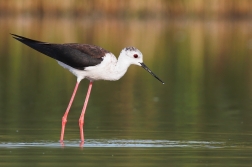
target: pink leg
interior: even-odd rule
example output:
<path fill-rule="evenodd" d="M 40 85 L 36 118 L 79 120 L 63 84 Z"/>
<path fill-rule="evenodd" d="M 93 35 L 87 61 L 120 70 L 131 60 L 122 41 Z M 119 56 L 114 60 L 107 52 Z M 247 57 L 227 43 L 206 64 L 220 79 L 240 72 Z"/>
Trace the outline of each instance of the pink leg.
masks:
<path fill-rule="evenodd" d="M 80 133 L 81 141 L 82 142 L 84 142 L 84 136 L 83 132 L 84 118 L 85 112 L 88 102 L 92 87 L 93 82 L 91 81 L 90 81 L 88 90 L 84 104 L 79 120 Z"/>
<path fill-rule="evenodd" d="M 78 80 L 75 87 L 71 98 L 65 113 L 62 118 L 62 127 L 61 132 L 60 141 L 63 142 L 64 134 L 65 126 L 67 121 L 67 117 L 71 106 L 73 101 L 78 88 L 79 83 Z"/>

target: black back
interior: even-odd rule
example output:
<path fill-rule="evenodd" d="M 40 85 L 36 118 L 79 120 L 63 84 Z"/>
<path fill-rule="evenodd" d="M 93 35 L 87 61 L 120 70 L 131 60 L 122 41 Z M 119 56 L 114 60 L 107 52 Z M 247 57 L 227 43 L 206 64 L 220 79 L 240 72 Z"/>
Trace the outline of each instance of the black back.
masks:
<path fill-rule="evenodd" d="M 90 66 L 94 66 L 101 63 L 106 53 L 111 53 L 106 50 L 100 47 L 94 45 L 84 44 L 71 43 L 65 44 L 52 44 L 44 42 L 42 42 L 34 40 L 20 36 L 19 35 L 11 34 L 13 38 L 38 51 L 48 56 L 72 67 L 80 70 L 84 70 L 84 68 Z"/>

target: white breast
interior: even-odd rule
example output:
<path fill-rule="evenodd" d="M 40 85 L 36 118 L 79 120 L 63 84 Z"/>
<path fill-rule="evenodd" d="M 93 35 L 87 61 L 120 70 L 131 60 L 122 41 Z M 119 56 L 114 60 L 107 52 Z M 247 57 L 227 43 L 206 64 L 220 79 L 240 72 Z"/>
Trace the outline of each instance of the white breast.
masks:
<path fill-rule="evenodd" d="M 103 61 L 99 64 L 95 66 L 91 66 L 87 67 L 83 70 L 79 70 L 69 66 L 59 61 L 58 62 L 61 66 L 67 69 L 71 72 L 77 77 L 77 81 L 79 82 L 83 79 L 86 78 L 90 80 L 90 81 L 101 80 L 118 80 L 116 69 L 117 60 L 115 56 L 111 53 L 107 53 L 103 58 Z"/>

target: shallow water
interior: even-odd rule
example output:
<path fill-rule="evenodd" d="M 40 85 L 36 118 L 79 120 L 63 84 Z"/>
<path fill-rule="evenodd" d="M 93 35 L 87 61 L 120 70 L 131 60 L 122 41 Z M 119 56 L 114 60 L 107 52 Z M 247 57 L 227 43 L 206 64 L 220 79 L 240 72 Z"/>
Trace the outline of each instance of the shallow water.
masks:
<path fill-rule="evenodd" d="M 158 140 L 101 140 L 86 139 L 85 143 L 85 147 L 79 147 L 79 141 L 65 141 L 65 147 L 61 146 L 58 141 L 37 141 L 30 143 L 0 143 L 1 164 L 8 166 L 24 166 L 28 165 L 45 166 L 67 166 L 71 165 L 80 166 L 84 165 L 93 166 L 130 166 L 134 165 L 139 166 L 157 166 L 155 165 L 168 166 L 172 165 L 179 166 L 183 165 L 202 166 L 249 166 L 251 163 L 251 157 L 252 155 L 251 148 L 246 148 L 245 144 L 240 145 L 222 142 L 194 141 L 180 141 Z"/>
<path fill-rule="evenodd" d="M 46 148 L 47 147 L 51 148 L 66 147 L 81 147 L 79 148 L 88 147 L 96 147 L 103 148 L 101 147 L 118 148 L 154 148 L 159 147 L 166 148 L 170 147 L 175 148 L 183 148 L 181 147 L 188 148 L 219 148 L 232 147 L 236 147 L 234 146 L 227 146 L 226 143 L 222 142 L 197 141 L 180 141 L 158 140 L 120 140 L 116 139 L 112 140 L 99 139 L 101 140 L 86 139 L 84 144 L 78 141 L 65 141 L 61 143 L 60 142 L 44 141 L 40 141 L 29 143 L 1 143 L 0 146 L 2 148 L 16 148 L 37 147 L 42 147 Z"/>
<path fill-rule="evenodd" d="M 0 42 L 0 166 L 173 166 L 251 166 L 252 162 L 252 104 L 252 60 L 251 56 L 252 48 L 251 23 L 246 21 L 209 21 L 187 20 L 182 21 L 152 20 L 140 20 L 128 21 L 120 20 L 40 19 L 22 18 L 8 19 L 0 18 L 0 24 L 2 28 Z M 159 77 L 166 83 L 163 85 L 144 70 L 136 66 L 131 66 L 123 78 L 116 82 L 98 81 L 94 83 L 85 117 L 85 143 L 80 143 L 78 121 L 87 89 L 88 83 L 87 79 L 82 81 L 69 114 L 65 132 L 65 143 L 58 142 L 61 128 L 61 119 L 66 108 L 75 84 L 76 78 L 66 70 L 60 67 L 57 62 L 27 47 L 11 38 L 9 32 L 43 41 L 58 43 L 74 42 L 95 44 L 104 47 L 118 56 L 122 48 L 126 46 L 134 46 L 140 49 L 144 56 L 144 63 Z"/>

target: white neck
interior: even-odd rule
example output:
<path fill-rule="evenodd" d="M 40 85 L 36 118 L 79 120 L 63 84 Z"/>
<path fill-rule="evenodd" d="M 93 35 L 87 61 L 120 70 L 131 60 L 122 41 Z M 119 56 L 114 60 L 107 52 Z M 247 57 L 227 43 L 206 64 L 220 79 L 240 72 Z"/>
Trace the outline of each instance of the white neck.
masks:
<path fill-rule="evenodd" d="M 131 64 L 129 62 L 125 57 L 120 54 L 118 58 L 117 62 L 114 69 L 113 68 L 113 73 L 116 74 L 114 78 L 114 80 L 119 80 L 126 72 L 128 68 Z"/>

